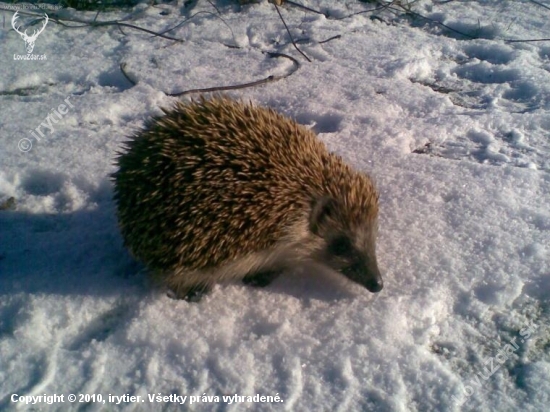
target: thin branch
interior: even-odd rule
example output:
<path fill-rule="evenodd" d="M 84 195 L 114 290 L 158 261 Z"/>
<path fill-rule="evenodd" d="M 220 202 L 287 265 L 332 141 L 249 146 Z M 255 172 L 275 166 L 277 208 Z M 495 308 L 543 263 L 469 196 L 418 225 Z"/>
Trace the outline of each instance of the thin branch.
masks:
<path fill-rule="evenodd" d="M 188 94 L 203 93 L 207 93 L 223 91 L 242 89 L 261 85 L 269 83 L 280 79 L 278 79 L 271 75 L 263 79 L 247 83 L 237 85 L 223 86 L 207 88 L 197 89 L 190 89 L 182 92 L 176 93 L 164 93 L 168 96 L 173 97 L 180 97 Z"/>
<path fill-rule="evenodd" d="M 162 33 L 158 33 L 141 27 L 129 24 L 116 21 L 112 21 L 114 22 L 102 22 L 91 24 L 91 26 L 107 26 L 114 25 L 131 28 L 136 30 L 145 32 L 162 38 L 183 43 L 185 41 L 182 39 L 164 35 Z"/>
<path fill-rule="evenodd" d="M 118 29 L 123 36 L 126 36 L 126 34 L 119 25 L 118 27 L 117 25 Z"/>
<path fill-rule="evenodd" d="M 137 84 L 137 81 L 133 79 L 129 76 L 125 70 L 127 65 L 124 61 L 120 65 L 120 69 L 124 77 L 134 86 Z"/>
<path fill-rule="evenodd" d="M 217 7 L 211 0 L 207 0 L 208 3 L 215 9 L 217 13 L 221 15 L 221 13 L 219 9 Z"/>
<path fill-rule="evenodd" d="M 339 35 L 336 35 L 334 36 L 322 41 L 319 41 L 318 44 L 323 44 L 336 39 L 339 39 L 343 36 Z"/>
<path fill-rule="evenodd" d="M 227 26 L 228 26 L 232 33 L 233 34 L 232 30 L 231 29 L 225 21 L 225 20 L 213 13 L 212 12 L 203 10 L 196 13 L 192 15 L 186 19 L 176 25 L 161 32 L 163 34 L 169 32 L 178 28 L 185 24 L 195 17 L 200 14 L 208 14 L 213 16 L 222 20 L 223 23 Z"/>
<path fill-rule="evenodd" d="M 278 4 L 273 3 L 279 16 L 285 27 L 293 45 L 298 52 L 309 62 L 311 62 L 311 61 L 308 56 L 303 53 L 298 47 L 293 38 L 288 27 L 281 14 L 277 5 Z"/>
<path fill-rule="evenodd" d="M 271 58 L 275 58 L 282 57 L 290 59 L 294 64 L 294 69 L 285 75 L 279 76 L 271 75 L 263 79 L 251 82 L 235 85 L 206 88 L 196 89 L 192 89 L 177 93 L 166 93 L 166 95 L 173 97 L 178 97 L 189 94 L 198 93 L 207 93 L 231 90 L 242 89 L 252 87 L 277 81 L 290 76 L 300 68 L 300 63 L 294 58 L 286 54 L 274 52 L 261 52 L 267 55 Z"/>
<path fill-rule="evenodd" d="M 535 42 L 550 41 L 550 38 L 543 38 L 541 39 L 501 39 L 504 41 L 508 43 L 512 43 L 531 42 Z"/>
<path fill-rule="evenodd" d="M 209 0 L 207 1 L 214 7 L 218 14 L 219 15 L 215 17 L 217 17 L 222 21 L 229 30 L 231 32 L 234 43 L 237 44 L 237 42 L 233 31 L 231 27 L 222 16 L 220 11 L 216 6 L 216 5 Z"/>
<path fill-rule="evenodd" d="M 419 17 L 430 22 L 441 26 L 451 31 L 470 39 L 476 39 L 477 37 L 465 33 L 455 29 L 442 23 L 432 19 L 424 16 L 418 13 L 417 13 L 410 10 L 405 12 L 414 16 Z M 550 38 L 532 39 L 515 39 L 495 38 L 505 42 L 510 43 L 536 42 L 550 41 Z M 395 8 L 391 7 L 389 8 L 397 11 Z"/>
<path fill-rule="evenodd" d="M 302 9 L 308 11 L 318 14 L 323 15 L 328 18 L 329 17 L 327 13 L 324 13 L 317 10 L 315 10 L 306 6 L 299 4 L 289 0 L 286 0 L 285 3 Z"/>
<path fill-rule="evenodd" d="M 533 3 L 538 5 L 549 10 L 550 10 L 550 6 L 548 6 L 537 1 L 533 0 L 528 0 L 531 1 Z"/>
<path fill-rule="evenodd" d="M 352 17 L 358 15 L 368 13 L 385 9 L 389 7 L 392 3 L 384 4 L 380 5 L 372 9 L 360 11 L 341 17 L 335 18 L 337 17 L 331 17 L 328 13 L 324 13 L 320 11 L 316 10 L 295 2 L 294 1 L 286 0 L 285 3 L 307 11 L 322 15 L 324 15 L 327 19 L 334 20 L 341 20 Z"/>
<path fill-rule="evenodd" d="M 206 14 L 211 15 L 221 20 L 229 30 L 231 32 L 233 40 L 236 44 L 237 42 L 234 33 L 232 29 L 226 21 L 220 16 L 208 11 L 199 11 L 176 25 L 161 32 L 161 34 L 164 34 L 176 29 L 182 26 L 198 15 L 201 14 Z M 219 11 L 216 6 L 212 3 L 211 3 L 214 8 L 219 12 Z M 234 47 L 239 47 L 237 46 L 233 46 Z M 232 46 L 228 46 L 228 47 L 232 47 Z"/>
<path fill-rule="evenodd" d="M 477 37 L 465 33 L 455 29 L 442 23 L 424 16 L 418 13 L 409 10 L 407 13 L 416 16 L 429 21 L 433 23 L 441 26 L 451 31 L 471 39 L 476 39 Z M 550 38 L 532 39 L 509 39 L 501 38 L 499 39 L 508 43 L 537 42 L 550 41 Z M 532 1 L 534 0 L 529 0 Z"/>
<path fill-rule="evenodd" d="M 72 28 L 76 29 L 86 27 L 116 26 L 120 29 L 120 27 L 127 27 L 136 30 L 145 32 L 152 35 L 164 38 L 170 40 L 180 42 L 184 42 L 184 40 L 159 33 L 137 26 L 131 24 L 125 23 L 119 20 L 99 22 L 95 21 L 86 21 L 75 19 L 62 19 L 53 14 L 49 16 L 49 20 L 61 25 L 67 28 Z M 22 14 L 39 17 L 36 13 L 20 12 Z M 65 24 L 64 21 L 82 24 L 77 26 Z M 0 6 L 0 10 L 11 11 L 1 7 Z"/>
<path fill-rule="evenodd" d="M 411 10 L 409 10 L 403 9 L 406 13 L 414 16 L 428 21 L 437 25 L 438 25 L 458 34 L 471 39 L 475 39 L 476 37 L 465 33 L 446 25 L 445 24 L 440 22 L 424 16 Z M 395 10 L 399 10 L 393 7 L 389 7 L 389 9 Z"/>

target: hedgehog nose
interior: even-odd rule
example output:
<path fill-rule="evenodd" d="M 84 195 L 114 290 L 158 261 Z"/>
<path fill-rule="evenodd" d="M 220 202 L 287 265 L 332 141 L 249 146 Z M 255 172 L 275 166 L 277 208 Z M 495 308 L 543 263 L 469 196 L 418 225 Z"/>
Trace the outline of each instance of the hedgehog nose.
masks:
<path fill-rule="evenodd" d="M 365 281 L 364 285 L 370 292 L 375 293 L 380 292 L 383 288 L 383 281 L 382 276 L 378 268 L 375 260 L 373 260 L 371 266 L 367 271 L 366 281 Z"/>
<path fill-rule="evenodd" d="M 383 288 L 383 282 L 381 278 L 377 278 L 379 279 L 375 279 L 370 282 L 368 282 L 365 286 L 370 292 L 375 293 L 380 292 Z"/>
<path fill-rule="evenodd" d="M 380 292 L 383 288 L 383 282 L 382 277 L 376 265 L 371 269 L 365 268 L 364 264 L 361 262 L 355 264 L 350 267 L 345 269 L 343 272 L 347 277 L 364 286 L 368 290 L 373 293 Z"/>

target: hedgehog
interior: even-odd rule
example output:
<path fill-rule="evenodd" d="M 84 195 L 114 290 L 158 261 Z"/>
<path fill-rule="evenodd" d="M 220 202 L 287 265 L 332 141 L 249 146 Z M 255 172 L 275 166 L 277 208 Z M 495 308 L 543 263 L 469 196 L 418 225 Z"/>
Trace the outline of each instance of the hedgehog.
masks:
<path fill-rule="evenodd" d="M 126 142 L 116 161 L 118 169 L 112 176 L 118 221 L 125 245 L 136 259 L 142 261 L 156 280 L 170 289 L 177 298 L 196 302 L 218 282 L 238 280 L 250 285 L 266 286 L 282 272 L 303 263 L 320 264 L 377 293 L 384 287 L 376 259 L 375 246 L 378 227 L 378 193 L 374 183 L 368 175 L 353 169 L 334 153 L 330 153 L 313 131 L 271 109 L 219 95 L 209 98 L 202 96 L 187 103 L 177 102 L 174 107 L 162 110 L 164 114 L 149 120 Z"/>

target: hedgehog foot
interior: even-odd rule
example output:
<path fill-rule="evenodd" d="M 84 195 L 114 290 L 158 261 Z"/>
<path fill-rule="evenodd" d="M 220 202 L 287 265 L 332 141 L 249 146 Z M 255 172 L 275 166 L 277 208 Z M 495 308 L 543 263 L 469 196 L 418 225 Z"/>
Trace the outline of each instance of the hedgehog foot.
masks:
<path fill-rule="evenodd" d="M 173 299 L 184 300 L 190 302 L 199 302 L 205 294 L 206 295 L 212 288 L 207 286 L 201 285 L 192 287 L 182 290 L 178 290 L 170 289 L 167 296 Z"/>
<path fill-rule="evenodd" d="M 241 280 L 244 284 L 256 287 L 264 287 L 270 284 L 273 280 L 279 276 L 280 272 L 273 270 L 264 271 L 255 273 L 246 276 Z"/>

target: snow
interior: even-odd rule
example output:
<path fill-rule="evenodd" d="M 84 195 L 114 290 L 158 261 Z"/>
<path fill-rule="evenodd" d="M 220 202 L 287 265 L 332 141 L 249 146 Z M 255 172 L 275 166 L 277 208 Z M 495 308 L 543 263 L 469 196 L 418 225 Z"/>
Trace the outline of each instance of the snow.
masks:
<path fill-rule="evenodd" d="M 301 4 L 330 14 L 330 18 L 288 5 L 279 9 L 309 63 L 294 49 L 273 5 L 266 1 L 241 7 L 217 0 L 220 16 L 209 2 L 141 4 L 132 9 L 98 14 L 98 21 L 119 19 L 160 33 L 194 15 L 193 19 L 165 34 L 186 40 L 181 43 L 114 26 L 72 29 L 50 22 L 36 41 L 34 54 L 47 54 L 47 60 L 13 60 L 12 54 L 25 54 L 24 41 L 12 30 L 0 30 L 3 58 L 0 85 L 1 112 L 0 204 L 14 196 L 17 206 L 0 211 L 0 410 L 159 410 L 418 411 L 547 411 L 550 393 L 550 41 L 512 42 L 508 40 L 549 39 L 550 11 L 532 1 L 414 2 L 411 10 L 476 38 L 472 39 L 420 18 L 409 18 L 389 10 L 344 17 L 375 6 L 370 2 L 305 0 Z M 261 51 L 288 53 L 301 63 L 300 69 L 285 79 L 262 86 L 233 91 L 229 95 L 274 108 L 312 128 L 329 147 L 359 169 L 373 174 L 382 196 L 377 252 L 386 287 L 376 296 L 334 274 L 296 268 L 262 290 L 236 283 L 219 285 L 199 303 L 172 300 L 149 282 L 145 269 L 126 253 L 117 226 L 109 177 L 120 144 L 146 119 L 177 100 L 166 95 L 189 89 L 239 84 L 290 72 L 293 62 L 283 58 L 268 58 Z M 27 404 L 12 401 L 14 396 L 64 395 L 64 402 Z M 68 394 L 103 394 L 102 402 L 69 403 Z M 97 13 L 57 10 L 63 18 L 93 19 Z M 276 397 L 283 402 L 249 402 L 243 397 L 257 394 Z M 119 70 L 122 62 L 137 85 L 132 85 Z M 67 112 L 45 127 L 54 109 Z M 14 11 L 2 11 L 8 25 Z M 173 396 L 187 396 L 183 408 Z M 173 398 L 149 400 L 159 394 Z"/>

